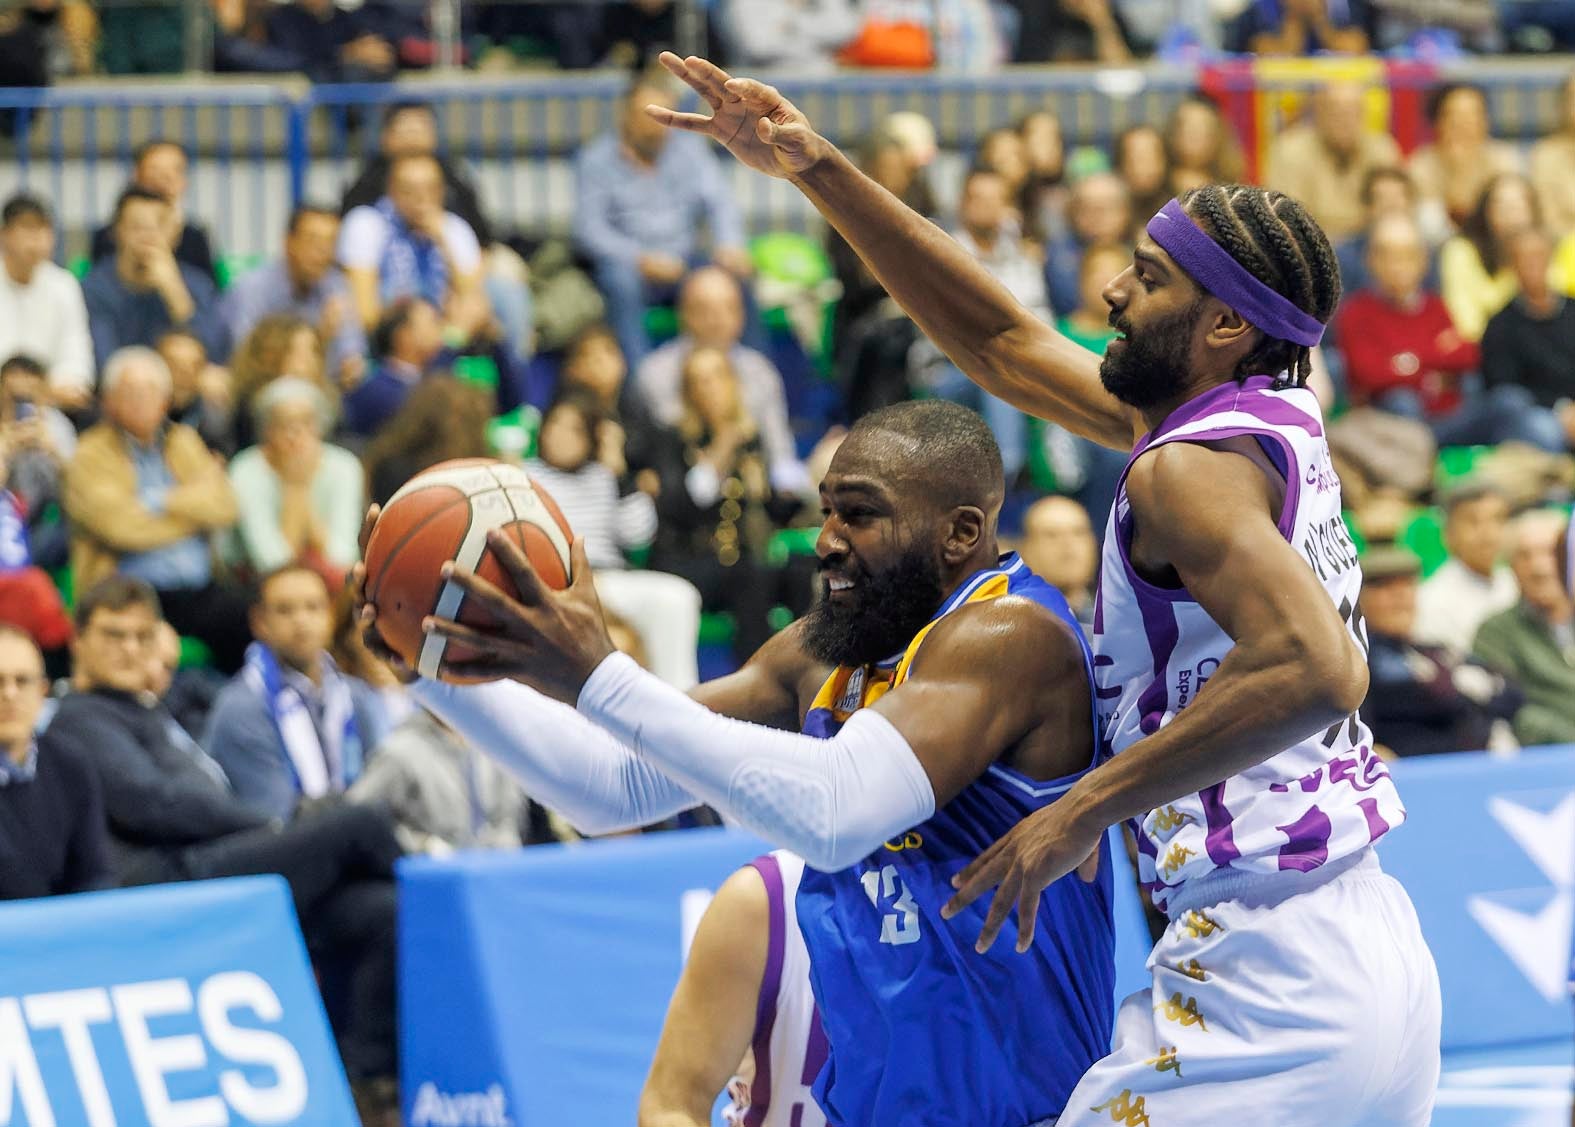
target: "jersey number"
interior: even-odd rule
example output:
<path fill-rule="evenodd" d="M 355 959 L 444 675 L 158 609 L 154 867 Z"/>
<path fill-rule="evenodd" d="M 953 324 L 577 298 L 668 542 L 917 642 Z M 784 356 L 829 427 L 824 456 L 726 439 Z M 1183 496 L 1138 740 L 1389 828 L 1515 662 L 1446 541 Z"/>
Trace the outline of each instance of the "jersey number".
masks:
<path fill-rule="evenodd" d="M 887 865 L 878 871 L 872 870 L 865 872 L 861 878 L 864 889 L 872 905 L 882 912 L 881 943 L 904 946 L 920 940 L 920 917 L 911 893 L 899 875 L 894 865 Z"/>

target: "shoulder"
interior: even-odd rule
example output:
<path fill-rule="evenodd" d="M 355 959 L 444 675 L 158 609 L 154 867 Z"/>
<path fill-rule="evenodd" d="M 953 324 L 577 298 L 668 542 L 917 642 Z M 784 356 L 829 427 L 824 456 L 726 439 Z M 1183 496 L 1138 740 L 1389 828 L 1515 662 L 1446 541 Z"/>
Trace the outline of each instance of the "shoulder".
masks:
<path fill-rule="evenodd" d="M 78 456 L 89 455 L 100 455 L 111 452 L 123 452 L 119 434 L 109 422 L 100 422 L 89 427 L 78 436 L 77 451 Z"/>
<path fill-rule="evenodd" d="M 266 458 L 259 446 L 251 446 L 240 451 L 230 460 L 228 468 L 231 478 L 255 479 L 267 468 Z M 326 452 L 329 447 L 325 447 L 325 458 Z"/>
<path fill-rule="evenodd" d="M 267 722 L 267 706 L 259 692 L 244 676 L 238 674 L 223 685 L 214 701 L 210 719 L 210 730 L 215 731 L 231 727 L 242 729 L 260 719 Z"/>
<path fill-rule="evenodd" d="M 1473 268 L 1480 272 L 1482 268 L 1481 258 L 1473 244 L 1464 235 L 1453 235 L 1439 249 L 1439 266 L 1441 271 L 1449 271 Z"/>
<path fill-rule="evenodd" d="M 93 265 L 81 281 L 83 295 L 103 300 L 116 298 L 128 292 L 118 279 L 113 259 L 104 259 Z"/>
<path fill-rule="evenodd" d="M 41 734 L 39 738 L 38 769 L 40 774 L 53 774 L 71 789 L 79 785 L 93 785 L 97 780 L 87 753 L 75 741 L 60 739 L 46 741 Z"/>
<path fill-rule="evenodd" d="M 614 134 L 604 134 L 593 139 L 582 147 L 576 159 L 577 166 L 586 169 L 615 162 L 618 158 L 620 141 Z M 679 140 L 682 135 L 674 135 L 669 143 Z"/>
<path fill-rule="evenodd" d="M 177 268 L 188 291 L 195 300 L 202 301 L 211 300 L 217 296 L 217 288 L 211 277 L 195 267 L 177 259 Z"/>
<path fill-rule="evenodd" d="M 724 926 L 729 932 L 762 933 L 768 927 L 770 912 L 770 894 L 760 871 L 751 862 L 736 870 L 723 882 L 706 913 L 706 917 L 716 924 Z"/>
<path fill-rule="evenodd" d="M 1145 536 L 1171 539 L 1173 535 L 1202 530 L 1207 522 L 1227 519 L 1235 524 L 1243 512 L 1260 511 L 1268 518 L 1279 508 L 1268 470 L 1248 455 L 1215 443 L 1208 444 L 1179 440 L 1161 443 L 1138 458 L 1126 473 L 1125 490 L 1135 520 L 1142 526 Z"/>
<path fill-rule="evenodd" d="M 935 675 L 954 676 L 959 672 L 992 677 L 1003 668 L 1013 670 L 1013 685 L 1022 671 L 1029 670 L 1049 675 L 1083 668 L 1083 650 L 1075 628 L 1042 603 L 1024 596 L 1013 594 L 966 604 L 936 621 L 914 659 L 911 680 Z"/>
<path fill-rule="evenodd" d="M 352 473 L 359 475 L 363 472 L 361 460 L 346 448 L 330 443 L 324 443 L 321 454 L 323 465 L 336 473 L 347 474 Z M 257 457 L 262 457 L 259 450 Z"/>
<path fill-rule="evenodd" d="M 372 205 L 361 205 L 351 209 L 344 219 L 340 235 L 340 241 L 342 246 L 353 246 L 356 242 L 376 241 L 388 238 L 392 228 L 389 220 Z"/>

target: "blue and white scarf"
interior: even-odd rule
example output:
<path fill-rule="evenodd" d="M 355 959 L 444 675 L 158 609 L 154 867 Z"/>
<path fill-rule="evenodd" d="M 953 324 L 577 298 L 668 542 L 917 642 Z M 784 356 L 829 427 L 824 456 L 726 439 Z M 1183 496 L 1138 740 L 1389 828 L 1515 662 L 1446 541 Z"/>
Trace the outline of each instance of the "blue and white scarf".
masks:
<path fill-rule="evenodd" d="M 441 249 L 427 236 L 412 230 L 388 197 L 383 197 L 374 208 L 389 224 L 390 234 L 379 264 L 379 282 L 382 301 L 389 302 L 408 296 L 418 296 L 441 308 L 448 290 L 448 267 Z"/>
<path fill-rule="evenodd" d="M 247 647 L 243 675 L 254 690 L 259 693 L 267 706 L 298 793 L 309 799 L 340 792 L 360 775 L 365 749 L 356 719 L 350 683 L 324 654 L 322 658 L 323 733 L 327 747 L 312 719 L 310 706 L 301 691 L 288 681 L 275 656 L 266 646 L 255 642 Z"/>

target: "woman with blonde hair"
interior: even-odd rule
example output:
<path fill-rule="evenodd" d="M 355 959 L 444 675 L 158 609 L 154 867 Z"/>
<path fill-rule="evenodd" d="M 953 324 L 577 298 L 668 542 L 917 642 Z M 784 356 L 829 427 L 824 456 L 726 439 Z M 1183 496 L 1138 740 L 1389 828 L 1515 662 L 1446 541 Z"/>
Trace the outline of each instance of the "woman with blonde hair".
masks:
<path fill-rule="evenodd" d="M 809 607 L 811 561 L 790 558 L 785 565 L 767 561 L 770 537 L 804 508 L 800 498 L 773 490 L 758 430 L 740 396 L 737 377 L 724 351 L 697 347 L 686 359 L 682 373 L 683 410 L 661 476 L 661 491 L 657 501 L 659 520 L 650 567 L 682 576 L 700 590 L 703 609 L 730 612 L 736 620 L 735 656 L 743 661 L 772 634 L 768 613 L 780 602 L 797 614 Z"/>

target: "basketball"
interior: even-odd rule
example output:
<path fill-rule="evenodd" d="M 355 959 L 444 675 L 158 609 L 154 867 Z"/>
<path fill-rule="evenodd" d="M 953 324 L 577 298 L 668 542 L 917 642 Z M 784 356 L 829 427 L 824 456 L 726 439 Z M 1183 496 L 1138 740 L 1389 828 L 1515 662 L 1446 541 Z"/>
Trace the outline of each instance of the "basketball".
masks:
<path fill-rule="evenodd" d="M 423 635 L 420 623 L 430 615 L 481 627 L 491 625 L 491 616 L 479 606 L 466 607 L 464 589 L 443 580 L 439 571 L 446 561 L 474 572 L 509 594 L 515 593 L 511 578 L 488 548 L 486 538 L 491 529 L 503 529 L 522 548 L 544 584 L 558 590 L 568 583 L 572 532 L 554 500 L 517 465 L 488 459 L 464 459 L 441 463 L 409 479 L 383 507 L 368 542 L 365 556 L 367 600 L 377 609 L 379 633 L 390 648 L 423 676 L 437 678 L 442 661 L 470 661 L 472 653 L 440 637 Z"/>

